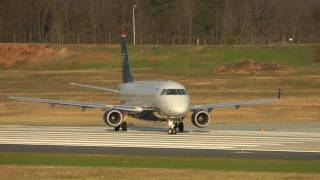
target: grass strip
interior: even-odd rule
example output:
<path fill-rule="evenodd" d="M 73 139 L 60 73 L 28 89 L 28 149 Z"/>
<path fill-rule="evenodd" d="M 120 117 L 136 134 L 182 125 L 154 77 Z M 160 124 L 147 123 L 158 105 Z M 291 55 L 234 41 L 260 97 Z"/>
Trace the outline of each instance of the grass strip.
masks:
<path fill-rule="evenodd" d="M 145 68 L 150 68 L 160 70 L 166 69 L 187 68 L 206 68 L 204 67 L 214 68 L 229 64 L 235 63 L 244 60 L 253 60 L 262 63 L 268 63 L 272 62 L 287 66 L 298 67 L 312 67 L 317 62 L 317 51 L 315 47 L 307 46 L 286 46 L 264 47 L 239 46 L 197 47 L 177 47 L 173 48 L 170 46 L 157 47 L 151 46 L 129 46 L 129 57 L 132 69 Z M 72 70 L 95 69 L 104 69 L 119 68 L 121 65 L 121 51 L 119 47 L 91 46 L 92 47 L 82 46 L 68 46 L 63 48 L 53 48 L 52 53 L 35 63 L 29 63 L 27 59 L 24 63 L 18 62 L 8 69 L 50 70 Z"/>
<path fill-rule="evenodd" d="M 62 166 L 71 166 L 94 167 L 116 167 L 139 168 L 158 168 L 191 169 L 220 170 L 218 171 L 247 171 L 270 172 L 288 172 L 311 173 L 320 173 L 320 161 L 316 160 L 315 161 L 299 160 L 268 160 L 246 159 L 213 158 L 205 157 L 179 157 L 157 156 L 144 156 L 122 155 L 81 154 L 59 153 L 42 153 L 0 152 L 0 165 L 39 165 Z"/>

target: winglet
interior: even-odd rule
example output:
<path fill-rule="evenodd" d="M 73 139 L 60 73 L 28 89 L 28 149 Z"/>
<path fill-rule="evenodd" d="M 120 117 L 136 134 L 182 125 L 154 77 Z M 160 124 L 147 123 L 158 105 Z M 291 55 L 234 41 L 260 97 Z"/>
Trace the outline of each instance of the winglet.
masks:
<path fill-rule="evenodd" d="M 281 89 L 278 89 L 278 94 L 277 99 L 281 99 Z"/>

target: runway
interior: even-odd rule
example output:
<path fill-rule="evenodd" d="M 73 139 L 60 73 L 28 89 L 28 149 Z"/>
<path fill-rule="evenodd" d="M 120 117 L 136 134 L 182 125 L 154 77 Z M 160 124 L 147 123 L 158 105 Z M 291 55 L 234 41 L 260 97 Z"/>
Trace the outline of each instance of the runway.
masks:
<path fill-rule="evenodd" d="M 0 150 L 3 151 L 34 151 L 60 151 L 79 152 L 100 152 L 138 154 L 144 154 L 143 152 L 150 154 L 163 154 L 172 152 L 186 154 L 225 156 L 232 154 L 236 156 L 246 156 L 246 157 L 270 154 L 276 154 L 280 157 L 286 157 L 282 154 L 292 155 L 292 157 L 304 157 L 312 159 L 320 159 L 320 133 L 316 132 L 291 132 L 269 131 L 250 131 L 228 130 L 212 130 L 208 129 L 202 130 L 191 130 L 175 135 L 168 135 L 165 129 L 136 128 L 128 129 L 128 132 L 114 132 L 113 129 L 108 129 L 104 127 L 50 126 L 24 126 L 0 125 Z"/>

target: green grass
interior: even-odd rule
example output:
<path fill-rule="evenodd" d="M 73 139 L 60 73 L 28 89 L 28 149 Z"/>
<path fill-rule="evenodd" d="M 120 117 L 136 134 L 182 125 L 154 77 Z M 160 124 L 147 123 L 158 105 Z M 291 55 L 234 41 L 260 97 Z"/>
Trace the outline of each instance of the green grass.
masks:
<path fill-rule="evenodd" d="M 297 172 L 320 173 L 320 162 L 318 161 L 283 160 L 267 160 L 245 159 L 212 158 L 198 157 L 187 157 L 161 156 L 142 156 L 120 155 L 101 155 L 79 154 L 72 154 L 64 153 L 66 154 L 40 153 L 24 153 L 2 152 L 0 154 L 0 165 L 39 165 L 62 166 L 106 167 L 117 167 L 140 168 L 158 168 L 191 169 L 200 169 L 226 171 L 248 171 L 271 172 Z"/>
<path fill-rule="evenodd" d="M 309 47 L 255 47 L 257 48 L 249 47 L 206 47 L 202 48 L 188 47 L 175 47 L 177 48 L 163 47 L 159 48 L 153 47 L 154 48 L 131 47 L 129 52 L 132 58 L 132 66 L 137 68 L 142 67 L 162 68 L 191 67 L 217 67 L 226 64 L 237 62 L 241 60 L 254 60 L 258 62 L 273 62 L 290 66 L 309 66 L 313 64 L 313 48 Z"/>
<path fill-rule="evenodd" d="M 129 46 L 129 56 L 131 64 L 133 68 L 173 69 L 178 68 L 215 68 L 223 65 L 237 62 L 243 60 L 254 60 L 258 62 L 273 62 L 289 66 L 312 66 L 315 62 L 314 60 L 316 51 L 316 47 L 306 46 L 289 46 L 285 47 L 281 46 L 273 47 L 261 47 L 239 46 L 196 47 L 180 46 L 173 48 L 169 46 L 158 47 L 150 46 L 136 46 L 138 47 Z M 30 69 L 63 70 L 86 69 L 98 69 L 119 68 L 121 64 L 121 56 L 120 47 L 90 46 L 66 46 L 67 57 L 53 57 L 49 60 L 42 61 L 40 64 L 35 64 L 26 67 Z M 26 68 L 22 65 L 14 68 Z M 62 47 L 54 47 L 58 49 Z"/>

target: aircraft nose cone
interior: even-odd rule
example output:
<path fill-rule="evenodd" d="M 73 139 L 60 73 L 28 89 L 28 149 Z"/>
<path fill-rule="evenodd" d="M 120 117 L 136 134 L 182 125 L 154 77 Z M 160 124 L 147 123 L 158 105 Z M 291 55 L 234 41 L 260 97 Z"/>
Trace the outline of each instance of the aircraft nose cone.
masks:
<path fill-rule="evenodd" d="M 161 109 L 164 114 L 169 117 L 174 117 L 178 118 L 183 117 L 185 116 L 189 109 L 189 101 L 186 99 L 182 99 L 184 100 L 173 100 L 169 102 L 164 103 Z"/>
<path fill-rule="evenodd" d="M 171 106 L 171 114 L 176 117 L 180 117 L 185 115 L 187 113 L 188 109 L 189 108 L 185 105 L 178 105 L 178 104 L 174 106 Z"/>

